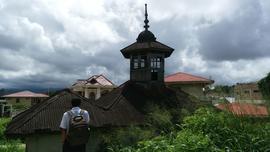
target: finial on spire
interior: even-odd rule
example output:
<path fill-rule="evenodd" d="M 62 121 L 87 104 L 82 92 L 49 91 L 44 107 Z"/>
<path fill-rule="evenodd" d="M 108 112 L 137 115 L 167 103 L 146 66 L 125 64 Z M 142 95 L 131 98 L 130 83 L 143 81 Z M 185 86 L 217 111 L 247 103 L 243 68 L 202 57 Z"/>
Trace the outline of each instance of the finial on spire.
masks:
<path fill-rule="evenodd" d="M 149 27 L 148 23 L 149 23 L 147 9 L 147 4 L 145 4 L 145 18 L 144 23 L 145 23 L 144 27 L 146 31 L 147 31 Z"/>

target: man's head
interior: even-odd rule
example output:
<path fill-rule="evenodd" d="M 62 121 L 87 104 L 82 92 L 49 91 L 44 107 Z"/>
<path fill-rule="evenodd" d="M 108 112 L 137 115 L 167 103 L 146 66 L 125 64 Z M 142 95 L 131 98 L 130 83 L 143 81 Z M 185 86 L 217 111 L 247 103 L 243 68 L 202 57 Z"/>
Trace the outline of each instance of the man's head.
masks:
<path fill-rule="evenodd" d="M 73 108 L 74 107 L 79 107 L 81 103 L 81 99 L 79 98 L 72 98 L 71 103 Z"/>

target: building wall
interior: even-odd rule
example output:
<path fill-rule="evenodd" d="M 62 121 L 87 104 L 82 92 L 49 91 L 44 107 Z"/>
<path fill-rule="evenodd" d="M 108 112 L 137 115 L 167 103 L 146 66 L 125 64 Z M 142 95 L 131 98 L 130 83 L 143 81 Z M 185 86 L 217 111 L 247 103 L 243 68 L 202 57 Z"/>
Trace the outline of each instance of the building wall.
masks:
<path fill-rule="evenodd" d="M 14 109 L 25 109 L 30 107 L 31 105 L 31 98 L 6 98 L 7 103 L 12 105 Z"/>
<path fill-rule="evenodd" d="M 203 90 L 203 88 L 206 86 L 203 84 L 169 84 L 168 86 L 172 88 L 179 89 L 180 89 L 185 92 L 196 97 L 200 99 L 203 99 L 205 96 Z"/>
<path fill-rule="evenodd" d="M 113 90 L 113 87 L 102 87 L 98 86 L 95 88 L 92 87 L 86 88 L 83 86 L 75 86 L 77 87 L 73 87 L 72 89 L 75 93 L 76 92 L 82 96 L 87 97 L 85 98 L 96 100 L 107 93 Z M 94 95 L 94 97 L 91 96 Z M 98 90 L 99 89 L 101 90 Z"/>
<path fill-rule="evenodd" d="M 58 134 L 39 134 L 33 135 L 26 137 L 25 144 L 26 142 L 26 152 L 62 152 L 62 146 L 60 133 Z M 101 141 L 98 135 L 93 130 L 90 134 L 90 138 L 89 141 L 86 146 L 86 152 L 98 152 L 99 150 L 99 145 Z"/>
<path fill-rule="evenodd" d="M 254 82 L 255 83 L 239 83 L 235 85 L 234 90 L 234 94 L 237 101 L 241 101 L 252 102 L 254 101 L 256 103 L 260 103 L 264 100 L 263 99 L 262 95 L 258 87 L 258 84 Z"/>

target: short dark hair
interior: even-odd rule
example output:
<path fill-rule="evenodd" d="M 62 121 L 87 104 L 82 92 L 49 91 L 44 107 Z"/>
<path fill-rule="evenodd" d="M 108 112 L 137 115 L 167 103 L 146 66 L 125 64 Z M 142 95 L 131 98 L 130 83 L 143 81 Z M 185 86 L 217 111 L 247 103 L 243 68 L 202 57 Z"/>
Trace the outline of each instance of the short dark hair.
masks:
<path fill-rule="evenodd" d="M 80 106 L 81 102 L 81 99 L 79 98 L 72 98 L 71 102 L 72 106 L 72 107 L 76 107 Z"/>

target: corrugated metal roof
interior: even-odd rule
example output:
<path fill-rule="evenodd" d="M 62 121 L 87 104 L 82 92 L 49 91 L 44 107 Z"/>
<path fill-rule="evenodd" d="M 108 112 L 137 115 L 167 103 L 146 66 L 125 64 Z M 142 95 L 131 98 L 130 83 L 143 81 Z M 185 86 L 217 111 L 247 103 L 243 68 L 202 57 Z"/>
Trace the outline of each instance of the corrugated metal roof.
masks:
<path fill-rule="evenodd" d="M 23 91 L 19 92 L 6 95 L 2 96 L 3 97 L 7 98 L 14 97 L 28 97 L 32 98 L 36 97 L 43 98 L 49 97 L 49 96 L 44 94 L 31 92 L 32 91 L 25 90 L 27 91 Z"/>
<path fill-rule="evenodd" d="M 236 115 L 240 115 L 253 116 L 268 116 L 269 114 L 266 106 L 261 106 L 252 104 L 244 103 L 231 103 L 229 104 L 220 104 L 216 105 L 216 107 L 222 110 L 226 110 Z"/>
<path fill-rule="evenodd" d="M 204 78 L 202 77 L 189 74 L 181 72 L 180 72 L 173 74 L 169 75 L 164 78 L 165 79 L 165 83 L 203 83 L 210 84 L 214 83 L 214 81 L 209 79 Z"/>

